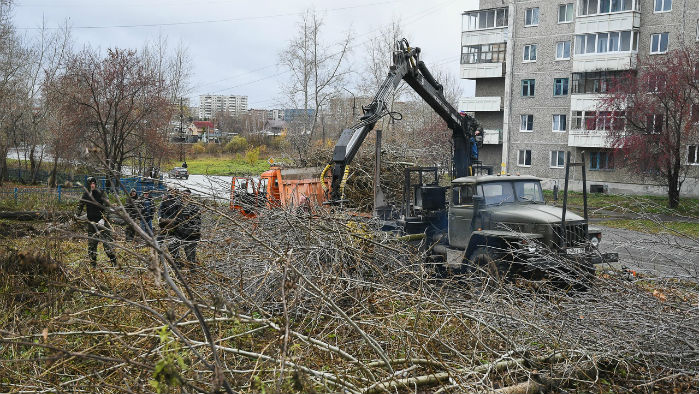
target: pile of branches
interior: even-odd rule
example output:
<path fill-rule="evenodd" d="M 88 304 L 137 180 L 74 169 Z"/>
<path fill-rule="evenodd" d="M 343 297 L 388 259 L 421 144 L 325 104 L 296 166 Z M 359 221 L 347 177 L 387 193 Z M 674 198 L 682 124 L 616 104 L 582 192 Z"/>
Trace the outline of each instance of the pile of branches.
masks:
<path fill-rule="evenodd" d="M 581 391 L 647 392 L 698 389 L 698 309 L 697 284 L 673 279 L 643 278 L 612 270 L 598 274 L 582 292 L 525 281 L 497 282 L 475 273 L 438 279 L 417 248 L 378 230 L 374 222 L 336 212 L 309 213 L 302 210 L 259 210 L 256 218 L 246 219 L 225 207 L 203 202 L 204 238 L 200 241 L 198 263 L 181 269 L 160 242 L 143 234 L 140 246 L 117 241 L 122 267 L 90 269 L 83 248 L 54 242 L 54 253 L 63 257 L 64 277 L 46 282 L 42 291 L 18 285 L 0 298 L 7 315 L 1 326 L 0 387 L 5 391 L 168 392 L 336 392 L 357 393 L 412 392 L 482 392 L 503 393 Z M 78 233 L 79 229 L 56 224 L 52 234 L 62 240 Z M 31 307 L 49 294 L 63 302 L 43 311 Z M 13 274 L 2 275 L 4 289 Z"/>
<path fill-rule="evenodd" d="M 424 161 L 424 153 L 420 151 L 398 150 L 391 146 L 385 146 L 382 150 L 380 177 L 380 186 L 388 205 L 392 205 L 399 209 L 403 205 L 404 170 L 409 167 L 416 166 L 431 166 L 435 165 Z M 375 153 L 372 146 L 368 146 L 361 149 L 349 166 L 349 173 L 344 193 L 347 202 L 346 207 L 363 212 L 371 212 L 374 208 L 373 192 L 375 161 Z M 317 150 L 312 152 L 304 163 L 304 166 L 313 166 L 324 167 L 332 156 L 327 150 Z M 449 168 L 442 168 L 441 177 Z M 449 156 L 449 151 L 444 153 Z"/>

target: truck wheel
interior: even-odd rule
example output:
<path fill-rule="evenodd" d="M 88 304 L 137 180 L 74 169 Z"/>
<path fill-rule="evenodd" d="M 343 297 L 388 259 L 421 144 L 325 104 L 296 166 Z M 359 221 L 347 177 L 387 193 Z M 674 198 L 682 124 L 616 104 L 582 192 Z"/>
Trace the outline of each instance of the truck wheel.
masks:
<path fill-rule="evenodd" d="M 479 247 L 471 255 L 470 260 L 475 269 L 480 272 L 497 281 L 501 281 L 506 278 L 509 270 L 509 266 L 506 261 L 503 260 L 485 247 Z"/>

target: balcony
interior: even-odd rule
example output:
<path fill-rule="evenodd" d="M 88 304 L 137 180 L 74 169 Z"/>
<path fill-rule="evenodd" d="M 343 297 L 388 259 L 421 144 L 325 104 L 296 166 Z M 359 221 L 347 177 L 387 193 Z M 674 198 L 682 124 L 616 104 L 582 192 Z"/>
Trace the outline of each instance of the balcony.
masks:
<path fill-rule="evenodd" d="M 611 52 L 605 53 L 575 54 L 572 63 L 572 72 L 586 72 L 612 70 L 629 70 L 636 69 L 637 65 L 637 52 Z"/>
<path fill-rule="evenodd" d="M 571 94 L 571 111 L 595 111 L 599 105 L 599 100 L 605 96 L 604 94 L 599 94 L 596 93 L 592 94 Z"/>
<path fill-rule="evenodd" d="M 502 129 L 487 129 L 483 131 L 483 144 L 485 145 L 498 144 L 502 144 Z"/>
<path fill-rule="evenodd" d="M 492 111 L 497 112 L 502 110 L 502 99 L 499 95 L 498 97 L 469 97 L 460 99 L 458 107 L 459 111 L 474 112 L 487 112 Z"/>
<path fill-rule="evenodd" d="M 613 141 L 609 136 L 608 132 L 603 130 L 571 130 L 568 135 L 568 147 L 593 148 L 612 148 Z"/>
<path fill-rule="evenodd" d="M 620 12 L 601 14 L 577 16 L 575 20 L 575 34 L 583 34 L 601 32 L 630 30 L 639 28 L 640 24 L 640 12 L 636 11 L 626 11 Z"/>
<path fill-rule="evenodd" d="M 499 27 L 497 28 L 492 28 L 483 30 L 467 31 L 463 31 L 462 36 L 462 46 L 481 45 L 495 43 L 507 42 L 508 38 L 508 27 Z"/>
<path fill-rule="evenodd" d="M 501 62 L 497 63 L 484 63 L 462 64 L 461 65 L 460 79 L 498 78 L 505 76 L 505 63 Z"/>

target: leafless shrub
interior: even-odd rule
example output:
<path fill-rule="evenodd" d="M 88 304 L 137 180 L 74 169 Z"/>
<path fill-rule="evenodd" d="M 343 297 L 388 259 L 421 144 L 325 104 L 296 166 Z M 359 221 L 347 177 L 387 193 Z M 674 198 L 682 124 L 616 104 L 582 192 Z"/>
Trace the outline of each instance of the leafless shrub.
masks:
<path fill-rule="evenodd" d="M 67 234 L 80 232 L 66 223 L 51 228 L 53 236 L 66 242 L 53 246 L 66 268 L 66 279 L 50 281 L 46 293 L 62 295 L 62 306 L 41 316 L 29 317 L 32 307 L 9 295 L 30 291 L 18 286 L 0 297 L 6 315 L 1 326 L 0 386 L 5 391 L 44 391 L 135 392 L 147 390 L 254 392 L 337 392 L 360 393 L 402 392 L 515 392 L 606 391 L 637 392 L 697 390 L 698 336 L 697 283 L 673 278 L 660 279 L 607 268 L 588 280 L 586 290 L 577 290 L 545 280 L 488 281 L 480 269 L 438 279 L 417 248 L 380 231 L 372 220 L 331 210 L 314 213 L 258 207 L 256 218 L 247 219 L 209 199 L 201 200 L 205 225 L 197 264 L 180 271 L 159 242 L 140 231 L 141 246 L 117 242 L 122 268 L 88 269 L 83 246 L 68 242 Z"/>

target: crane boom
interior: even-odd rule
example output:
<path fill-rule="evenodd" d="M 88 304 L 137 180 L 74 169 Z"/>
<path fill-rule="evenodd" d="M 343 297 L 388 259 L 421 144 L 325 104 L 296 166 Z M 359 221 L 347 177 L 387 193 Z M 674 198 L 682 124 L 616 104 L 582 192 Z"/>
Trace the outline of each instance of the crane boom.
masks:
<path fill-rule="evenodd" d="M 452 137 L 454 146 L 451 176 L 455 178 L 470 175 L 472 137 L 478 126 L 477 122 L 470 116 L 462 116 L 449 102 L 443 95 L 443 86 L 438 83 L 429 71 L 424 63 L 419 59 L 420 48 L 411 48 L 405 38 L 396 42 L 392 58 L 393 62 L 387 76 L 370 104 L 363 107 L 363 114 L 358 123 L 347 129 L 343 130 L 335 146 L 332 159 L 331 202 L 338 201 L 342 198 L 341 186 L 345 175 L 346 167 L 353 159 L 367 135 L 381 118 L 389 113 L 387 100 L 402 80 L 406 82 L 447 124 L 452 131 Z"/>

